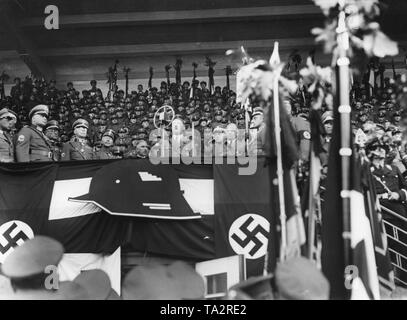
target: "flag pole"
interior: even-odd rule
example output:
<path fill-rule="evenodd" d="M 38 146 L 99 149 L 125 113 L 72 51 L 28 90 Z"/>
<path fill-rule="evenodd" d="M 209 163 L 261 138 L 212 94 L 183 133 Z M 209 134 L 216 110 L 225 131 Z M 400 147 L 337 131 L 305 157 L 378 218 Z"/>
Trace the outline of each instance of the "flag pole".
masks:
<path fill-rule="evenodd" d="M 194 159 L 195 155 L 195 128 L 193 120 L 192 122 L 192 118 L 191 116 L 191 121 L 192 137 L 192 142 L 191 140 L 192 146 L 192 156 Z"/>
<path fill-rule="evenodd" d="M 274 49 L 270 59 L 270 64 L 275 66 L 273 81 L 273 95 L 274 117 L 274 125 L 276 141 L 277 161 L 277 173 L 278 187 L 279 203 L 280 213 L 281 233 L 280 256 L 280 262 L 284 261 L 286 256 L 287 241 L 286 222 L 285 200 L 284 191 L 284 187 L 282 157 L 281 134 L 280 118 L 279 97 L 279 84 L 280 72 L 278 64 L 280 63 L 279 52 L 278 53 L 279 43 L 275 41 L 274 45 Z"/>
<path fill-rule="evenodd" d="M 314 196 L 316 192 L 313 187 L 315 183 L 314 182 L 314 178 L 316 174 L 315 169 L 315 154 L 313 149 L 315 144 L 311 140 L 310 151 L 310 169 L 308 185 L 309 184 L 308 207 L 308 259 L 313 260 L 314 249 L 315 233 L 315 200 Z"/>
<path fill-rule="evenodd" d="M 250 102 L 249 97 L 245 100 L 244 104 L 245 116 L 245 141 L 247 154 L 248 156 L 250 155 L 249 152 L 249 108 Z"/>
<path fill-rule="evenodd" d="M 349 67 L 350 61 L 347 55 L 349 47 L 349 36 L 346 25 L 345 17 L 345 13 L 342 9 L 339 15 L 337 32 L 338 54 L 337 64 L 339 73 L 339 105 L 338 109 L 340 120 L 340 147 L 339 152 L 341 159 L 341 190 L 343 222 L 343 231 L 342 235 L 344 243 L 344 258 L 345 266 L 351 265 L 351 241 L 350 210 L 350 170 L 352 150 L 351 143 L 351 139 L 350 114 L 351 110 L 349 98 L 349 72 Z M 343 5 L 341 7 L 343 10 Z"/>

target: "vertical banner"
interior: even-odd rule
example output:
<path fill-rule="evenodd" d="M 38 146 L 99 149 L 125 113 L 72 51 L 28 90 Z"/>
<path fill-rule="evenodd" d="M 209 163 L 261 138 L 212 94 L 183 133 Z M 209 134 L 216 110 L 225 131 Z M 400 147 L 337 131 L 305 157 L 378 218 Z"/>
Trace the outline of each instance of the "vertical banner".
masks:
<path fill-rule="evenodd" d="M 264 167 L 264 159 L 258 159 L 257 168 L 256 172 L 252 175 L 238 175 L 238 166 L 234 165 L 214 165 L 214 192 L 215 214 L 215 250 L 217 258 L 239 254 L 243 254 L 246 260 L 247 273 L 247 277 L 259 275 L 263 273 L 264 264 L 270 236 L 270 222 L 271 218 L 269 174 L 269 167 Z M 269 254 L 276 254 L 272 252 Z"/>

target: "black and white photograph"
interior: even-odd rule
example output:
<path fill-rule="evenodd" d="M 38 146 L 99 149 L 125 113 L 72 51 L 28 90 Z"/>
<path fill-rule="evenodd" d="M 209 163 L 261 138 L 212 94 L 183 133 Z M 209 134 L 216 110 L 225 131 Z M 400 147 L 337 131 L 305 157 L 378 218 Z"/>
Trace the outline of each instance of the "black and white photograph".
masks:
<path fill-rule="evenodd" d="M 0 300 L 155 300 L 152 310 L 137 304 L 151 316 L 207 319 L 220 315 L 244 318 L 255 314 L 254 300 L 407 300 L 407 0 L 0 0 Z"/>

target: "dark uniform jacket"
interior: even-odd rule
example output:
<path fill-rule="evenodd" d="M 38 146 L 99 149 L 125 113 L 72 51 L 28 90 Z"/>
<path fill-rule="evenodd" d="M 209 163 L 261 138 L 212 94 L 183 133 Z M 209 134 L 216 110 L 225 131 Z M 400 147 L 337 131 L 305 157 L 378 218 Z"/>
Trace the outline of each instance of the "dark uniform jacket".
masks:
<path fill-rule="evenodd" d="M 90 160 L 94 159 L 94 155 L 93 148 L 89 146 L 87 142 L 86 141 L 82 142 L 77 138 L 75 136 L 71 141 L 64 143 L 61 157 L 63 161 L 72 160 Z"/>
<path fill-rule="evenodd" d="M 55 141 L 51 139 L 50 142 L 52 152 L 53 156 L 53 160 L 56 161 L 60 161 L 61 159 L 62 149 L 62 145 L 60 142 L 56 141 Z"/>
<path fill-rule="evenodd" d="M 17 162 L 40 162 L 53 161 L 52 149 L 51 147 L 50 140 L 46 137 L 42 131 L 40 131 L 33 126 L 24 126 L 17 135 L 17 139 L 15 149 L 16 158 Z"/>
<path fill-rule="evenodd" d="M 135 147 L 131 147 L 124 155 L 124 159 L 131 158 L 133 159 L 138 158 L 137 153 L 137 151 Z"/>
<path fill-rule="evenodd" d="M 0 162 L 14 162 L 14 145 L 12 140 L 10 136 L 5 132 L 1 130 L 0 131 Z"/>
<path fill-rule="evenodd" d="M 102 147 L 99 151 L 97 151 L 95 155 L 95 159 L 100 160 L 113 159 L 115 158 L 113 154 L 110 149 L 111 148 L 107 148 L 103 146 Z"/>
<path fill-rule="evenodd" d="M 307 162 L 308 162 L 310 150 L 310 141 L 311 137 L 310 132 L 311 130 L 309 121 L 304 117 L 300 115 L 297 116 L 292 118 L 292 123 L 293 127 L 296 132 L 297 136 L 297 141 L 299 148 L 299 156 L 300 160 Z"/>
<path fill-rule="evenodd" d="M 396 192 L 400 195 L 400 199 L 397 201 L 403 201 L 407 200 L 407 183 L 402 175 L 400 171 L 396 166 L 392 165 L 386 165 L 382 168 L 378 168 L 372 167 L 372 172 L 375 177 L 375 183 L 376 191 L 379 196 L 379 198 L 383 198 L 382 194 L 388 194 L 388 189 L 392 192 Z M 385 185 L 387 188 L 386 190 Z"/>
<path fill-rule="evenodd" d="M 248 145 L 249 155 L 265 155 L 266 149 L 266 126 L 263 122 L 256 132 L 256 135 L 251 135 Z"/>

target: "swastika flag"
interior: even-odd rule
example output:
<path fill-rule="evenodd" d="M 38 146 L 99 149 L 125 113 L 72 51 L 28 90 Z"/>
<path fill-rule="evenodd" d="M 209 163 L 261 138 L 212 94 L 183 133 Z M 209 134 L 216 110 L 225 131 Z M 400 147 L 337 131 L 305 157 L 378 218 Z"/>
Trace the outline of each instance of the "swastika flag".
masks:
<path fill-rule="evenodd" d="M 256 174 L 250 175 L 238 175 L 238 166 L 218 165 L 214 165 L 214 191 L 215 213 L 215 250 L 217 257 L 232 256 L 230 255 L 240 254 L 244 255 L 246 262 L 247 276 L 258 275 L 263 272 L 264 264 L 266 253 L 269 249 L 269 240 L 275 236 L 270 230 L 271 212 L 269 190 L 270 190 L 269 181 L 268 167 L 264 167 L 263 159 L 258 159 Z M 275 252 L 269 252 L 269 254 L 275 255 Z"/>

